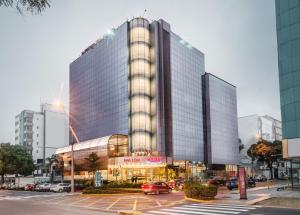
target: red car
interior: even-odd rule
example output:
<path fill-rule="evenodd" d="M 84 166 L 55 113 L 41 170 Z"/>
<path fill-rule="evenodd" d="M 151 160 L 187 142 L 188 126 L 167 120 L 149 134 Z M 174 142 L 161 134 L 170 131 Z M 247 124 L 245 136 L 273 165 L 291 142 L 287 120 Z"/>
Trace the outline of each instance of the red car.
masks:
<path fill-rule="evenodd" d="M 157 194 L 164 193 L 168 193 L 172 192 L 172 188 L 167 185 L 166 183 L 162 182 L 155 182 L 151 183 L 143 184 L 141 188 L 144 193 L 144 194 L 153 193 L 159 195 Z"/>
<path fill-rule="evenodd" d="M 25 191 L 34 191 L 35 187 L 35 185 L 33 184 L 26 184 L 24 188 Z"/>

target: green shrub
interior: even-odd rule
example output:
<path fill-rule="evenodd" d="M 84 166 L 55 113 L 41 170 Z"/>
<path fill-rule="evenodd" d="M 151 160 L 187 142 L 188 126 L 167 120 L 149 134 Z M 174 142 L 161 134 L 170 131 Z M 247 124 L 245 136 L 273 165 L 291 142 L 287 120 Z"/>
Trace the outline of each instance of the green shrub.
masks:
<path fill-rule="evenodd" d="M 141 189 L 127 188 L 111 188 L 104 186 L 102 187 L 92 187 L 88 188 L 83 191 L 83 194 L 114 194 L 131 193 L 137 193 L 141 192 Z"/>
<path fill-rule="evenodd" d="M 186 182 L 184 186 L 184 190 L 186 197 L 198 199 L 205 200 L 209 200 L 214 199 L 214 198 L 217 194 L 217 188 L 215 185 L 207 184 L 202 184 L 195 182 Z"/>

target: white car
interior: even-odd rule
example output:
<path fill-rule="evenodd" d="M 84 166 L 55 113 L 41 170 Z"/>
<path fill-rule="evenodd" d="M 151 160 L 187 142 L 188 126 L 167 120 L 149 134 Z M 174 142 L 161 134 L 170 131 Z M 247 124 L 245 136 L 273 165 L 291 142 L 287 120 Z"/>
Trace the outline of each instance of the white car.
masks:
<path fill-rule="evenodd" d="M 50 186 L 50 191 L 55 192 L 69 192 L 71 189 L 71 187 L 69 183 L 60 183 L 58 184 L 54 184 Z"/>
<path fill-rule="evenodd" d="M 42 183 L 44 184 L 40 184 L 36 186 L 35 190 L 38 191 L 50 191 L 51 184 L 49 183 Z"/>

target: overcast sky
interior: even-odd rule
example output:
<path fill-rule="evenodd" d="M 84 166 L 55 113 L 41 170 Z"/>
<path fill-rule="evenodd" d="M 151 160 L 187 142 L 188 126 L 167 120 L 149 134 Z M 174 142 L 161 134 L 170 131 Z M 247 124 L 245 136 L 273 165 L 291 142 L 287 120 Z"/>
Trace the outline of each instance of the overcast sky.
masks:
<path fill-rule="evenodd" d="M 0 82 L 0 117 L 1 121 L 0 134 L 0 142 L 14 141 L 14 117 L 24 109 L 39 110 L 41 102 L 52 102 L 57 99 L 61 99 L 68 107 L 68 81 L 69 63 L 79 56 L 82 50 L 99 38 L 109 29 L 118 26 L 128 19 L 143 15 L 144 10 L 147 9 L 145 17 L 152 19 L 162 18 L 171 24 L 171 29 L 205 54 L 206 71 L 214 74 L 237 86 L 238 102 L 238 115 L 242 116 L 254 114 L 267 114 L 280 119 L 276 37 L 274 0 L 144 0 L 109 0 L 105 1 L 97 0 L 92 1 L 68 0 L 52 0 L 51 7 L 40 15 L 19 15 L 15 9 L 7 8 L 0 8 L 0 24 L 1 28 L 0 41 Z"/>

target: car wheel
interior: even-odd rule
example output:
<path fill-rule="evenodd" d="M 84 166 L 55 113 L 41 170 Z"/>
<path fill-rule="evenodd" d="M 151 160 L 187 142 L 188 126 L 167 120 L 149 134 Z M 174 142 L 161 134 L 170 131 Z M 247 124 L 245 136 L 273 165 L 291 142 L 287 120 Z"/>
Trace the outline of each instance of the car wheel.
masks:
<path fill-rule="evenodd" d="M 64 190 L 60 189 L 59 189 L 58 193 L 59 191 L 60 193 Z"/>
<path fill-rule="evenodd" d="M 143 193 L 146 195 L 149 193 L 145 192 Z"/>

